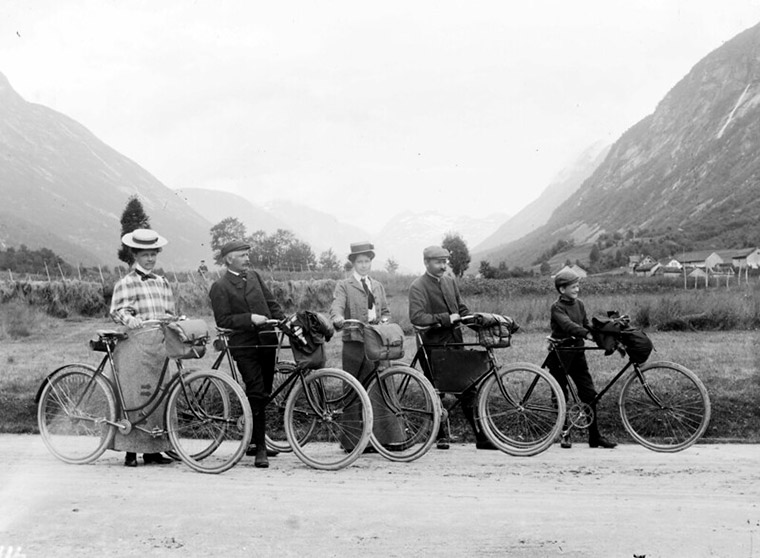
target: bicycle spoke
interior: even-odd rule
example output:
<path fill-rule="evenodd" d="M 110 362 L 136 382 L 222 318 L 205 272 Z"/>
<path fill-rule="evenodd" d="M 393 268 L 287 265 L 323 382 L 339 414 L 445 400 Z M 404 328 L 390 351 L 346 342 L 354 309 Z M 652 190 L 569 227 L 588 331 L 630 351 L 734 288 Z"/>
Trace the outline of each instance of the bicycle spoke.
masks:
<path fill-rule="evenodd" d="M 626 381 L 621 391 L 620 402 L 621 415 L 625 427 L 634 439 L 646 447 L 658 451 L 679 451 L 693 444 L 706 430 L 710 415 L 709 397 L 701 382 L 691 371 L 672 363 L 650 363 L 641 368 L 637 374 L 635 370 Z"/>

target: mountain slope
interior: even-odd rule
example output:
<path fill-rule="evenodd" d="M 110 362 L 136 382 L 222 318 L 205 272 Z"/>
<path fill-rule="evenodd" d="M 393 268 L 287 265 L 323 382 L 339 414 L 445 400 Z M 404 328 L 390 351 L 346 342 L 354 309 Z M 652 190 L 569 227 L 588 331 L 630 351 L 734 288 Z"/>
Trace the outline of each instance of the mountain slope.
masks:
<path fill-rule="evenodd" d="M 210 224 L 139 165 L 110 148 L 77 122 L 47 107 L 27 102 L 13 90 L 5 76 L 0 73 L 0 193 L 4 199 L 0 215 L 0 246 L 17 246 L 23 243 L 32 249 L 48 246 L 72 264 L 118 264 L 117 251 L 120 245 L 120 217 L 130 195 L 139 195 L 152 226 L 171 241 L 161 256 L 161 265 L 183 268 L 195 267 L 199 259 L 209 257 L 208 241 Z"/>
<path fill-rule="evenodd" d="M 370 239 L 370 234 L 362 228 L 341 222 L 334 216 L 291 201 L 281 200 L 275 200 L 267 203 L 264 207 L 271 215 L 275 215 L 287 224 L 286 228 L 290 230 L 299 238 L 310 244 L 317 258 L 321 252 L 332 248 L 340 260 L 350 252 L 350 244 Z M 382 255 L 380 250 L 378 257 Z"/>
<path fill-rule="evenodd" d="M 241 196 L 228 192 L 196 188 L 186 188 L 176 190 L 177 196 L 185 202 L 193 209 L 214 225 L 226 218 L 231 217 L 236 218 L 245 225 L 249 234 L 261 229 L 270 234 L 281 228 L 285 229 L 289 228 L 286 222 L 262 208 L 255 205 Z"/>
<path fill-rule="evenodd" d="M 577 245 L 593 241 L 600 233 L 636 231 L 640 235 L 659 238 L 675 238 L 690 248 L 735 248 L 760 244 L 760 198 L 758 187 L 760 160 L 756 155 L 760 150 L 760 29 L 758 25 L 738 35 L 702 59 L 661 101 L 654 112 L 626 131 L 612 147 L 606 159 L 573 197 L 559 207 L 546 225 L 493 254 L 494 261 L 506 261 L 511 265 L 528 265 L 535 257 L 560 239 L 573 239 Z"/>
<path fill-rule="evenodd" d="M 484 218 L 475 219 L 464 216 L 449 216 L 431 212 L 419 212 L 406 211 L 393 217 L 375 237 L 375 244 L 388 256 L 392 256 L 399 264 L 399 270 L 403 272 L 419 272 L 423 270 L 422 250 L 429 245 L 440 245 L 447 232 L 458 232 L 470 247 L 475 245 L 490 235 L 509 217 L 505 214 L 497 213 Z M 382 258 L 383 265 L 387 258 Z"/>
<path fill-rule="evenodd" d="M 539 197 L 524 208 L 500 227 L 492 234 L 473 248 L 474 258 L 489 260 L 489 252 L 519 238 L 543 225 L 548 221 L 555 209 L 579 189 L 582 184 L 602 162 L 608 153 L 611 146 L 597 143 L 584 150 L 573 162 L 562 170 L 542 193 Z"/>

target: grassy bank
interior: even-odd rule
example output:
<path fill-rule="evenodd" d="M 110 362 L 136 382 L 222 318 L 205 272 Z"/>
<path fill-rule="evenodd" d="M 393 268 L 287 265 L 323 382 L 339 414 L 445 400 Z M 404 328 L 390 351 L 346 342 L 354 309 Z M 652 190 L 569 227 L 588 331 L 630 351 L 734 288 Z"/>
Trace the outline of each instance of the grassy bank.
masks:
<path fill-rule="evenodd" d="M 753 277 L 749 285 L 714 286 L 708 289 L 684 289 L 674 282 L 643 278 L 612 279 L 587 279 L 582 283 L 581 296 L 590 315 L 604 315 L 607 310 L 616 310 L 631 316 L 635 324 L 648 329 L 662 331 L 751 330 L 760 328 L 760 288 Z M 88 317 L 106 317 L 113 285 L 99 283 L 67 280 L 50 282 L 0 281 L 0 340 L 9 336 L 3 316 L 28 306 L 57 318 Z M 514 318 L 526 331 L 542 331 L 548 326 L 548 310 L 557 296 L 548 278 L 488 280 L 467 278 L 459 282 L 463 298 L 470 310 L 505 314 Z M 264 275 L 273 293 L 287 313 L 301 309 L 325 312 L 329 310 L 336 282 L 335 278 L 303 279 L 287 279 Z M 171 282 L 180 313 L 193 316 L 211 315 L 208 291 L 212 280 L 197 280 L 186 282 Z M 408 289 L 415 277 L 377 273 L 377 277 L 385 286 L 393 317 L 409 335 L 413 331 L 408 318 Z"/>
<path fill-rule="evenodd" d="M 682 332 L 651 332 L 657 352 L 652 355 L 652 360 L 668 360 L 677 362 L 695 371 L 708 387 L 713 405 L 713 419 L 705 437 L 707 441 L 738 440 L 760 442 L 760 372 L 760 361 L 756 349 L 759 339 L 756 331 Z M 31 315 L 26 317 L 35 323 L 24 337 L 5 337 L 0 346 L 0 432 L 36 432 L 36 412 L 34 396 L 41 381 L 52 370 L 67 363 L 82 362 L 97 365 L 101 353 L 90 352 L 87 342 L 96 329 L 112 327 L 107 319 L 81 318 L 57 319 L 42 315 Z M 503 361 L 525 361 L 540 364 L 545 356 L 544 330 L 519 333 L 513 338 L 513 347 L 497 352 Z M 628 440 L 620 421 L 617 409 L 618 384 L 603 400 L 600 409 L 600 419 L 604 430 L 619 440 Z M 597 352 L 589 353 L 589 363 L 599 388 L 621 367 L 623 362 L 618 356 L 605 357 Z M 452 414 L 453 432 L 463 441 L 472 437 L 463 423 L 461 412 Z M 328 344 L 329 365 L 340 366 L 341 341 L 337 338 Z M 186 362 L 189 368 L 209 368 L 216 354 L 211 349 L 204 359 Z M 408 337 L 406 361 L 410 361 L 414 350 L 414 339 Z M 213 321 L 209 316 L 208 323 L 213 326 Z"/>

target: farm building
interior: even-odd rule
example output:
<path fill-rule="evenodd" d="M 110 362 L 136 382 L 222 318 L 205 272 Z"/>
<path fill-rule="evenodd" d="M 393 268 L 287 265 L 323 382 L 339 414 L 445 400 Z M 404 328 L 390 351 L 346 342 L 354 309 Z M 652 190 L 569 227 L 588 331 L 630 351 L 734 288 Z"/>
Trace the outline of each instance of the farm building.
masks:
<path fill-rule="evenodd" d="M 678 266 L 672 265 L 661 265 L 655 270 L 654 275 L 674 279 L 678 279 L 683 278 L 684 274 L 684 268 L 679 264 Z"/>
<path fill-rule="evenodd" d="M 653 261 L 654 262 L 640 263 L 634 270 L 634 275 L 638 276 L 649 277 L 655 274 L 658 269 L 662 266 L 659 262 Z"/>
<path fill-rule="evenodd" d="M 723 263 L 724 261 L 716 251 L 710 250 L 700 251 L 685 253 L 679 258 L 680 263 L 684 266 L 702 269 L 710 269 L 719 263 Z"/>
<path fill-rule="evenodd" d="M 755 269 L 760 268 L 760 248 L 753 248 L 739 251 L 734 253 L 732 257 L 732 263 L 735 268 L 748 268 Z"/>

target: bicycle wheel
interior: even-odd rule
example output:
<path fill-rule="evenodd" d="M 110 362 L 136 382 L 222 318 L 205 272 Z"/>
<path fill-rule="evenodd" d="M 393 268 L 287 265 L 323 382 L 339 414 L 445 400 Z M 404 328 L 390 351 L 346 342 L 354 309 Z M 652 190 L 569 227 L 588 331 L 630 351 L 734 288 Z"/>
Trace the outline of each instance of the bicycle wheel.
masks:
<path fill-rule="evenodd" d="M 198 472 L 209 473 L 221 473 L 235 465 L 244 455 L 251 437 L 252 425 L 251 410 L 244 392 L 232 378 L 214 371 L 198 371 L 179 377 L 170 393 L 166 409 L 166 426 L 171 443 L 183 462 Z"/>
<path fill-rule="evenodd" d="M 333 368 L 325 368 L 306 372 L 295 384 L 288 397 L 285 412 L 285 429 L 292 449 L 303 462 L 314 468 L 326 470 L 336 470 L 350 465 L 362 454 L 369 440 L 372 426 L 372 409 L 366 392 L 359 382 L 345 371 Z"/>
<path fill-rule="evenodd" d="M 551 446 L 560 432 L 565 419 L 565 401 L 558 383 L 548 372 L 530 363 L 513 363 L 492 372 L 479 389 L 478 400 L 478 410 L 482 428 L 487 437 L 501 450 L 513 456 L 530 456 L 538 454 Z"/>
<path fill-rule="evenodd" d="M 93 368 L 87 365 L 74 364 L 63 367 L 46 379 L 38 403 L 38 424 L 43 441 L 51 453 L 66 463 L 81 464 L 92 462 L 100 456 L 112 442 L 116 429 L 116 402 L 110 383 Z"/>
<path fill-rule="evenodd" d="M 370 382 L 367 392 L 372 405 L 373 417 L 373 428 L 370 437 L 370 442 L 380 455 L 392 461 L 403 462 L 410 462 L 424 455 L 432 445 L 439 428 L 441 417 L 441 402 L 432 385 L 420 372 L 407 366 L 393 366 L 379 372 Z"/>
<path fill-rule="evenodd" d="M 291 452 L 292 450 L 285 431 L 284 423 L 285 409 L 288 391 L 284 390 L 269 402 L 265 410 L 266 416 L 266 444 L 269 449 L 281 452 Z M 296 372 L 296 365 L 292 362 L 285 361 L 283 362 L 278 362 L 275 369 L 272 392 L 276 391 L 289 377 Z"/>
<path fill-rule="evenodd" d="M 640 375 L 634 370 L 627 378 L 621 390 L 619 404 L 622 420 L 625 428 L 638 443 L 649 449 L 660 452 L 675 452 L 680 451 L 694 444 L 705 432 L 710 421 L 711 407 L 708 392 L 703 384 L 695 374 L 683 366 L 669 362 L 652 362 L 639 368 Z"/>

